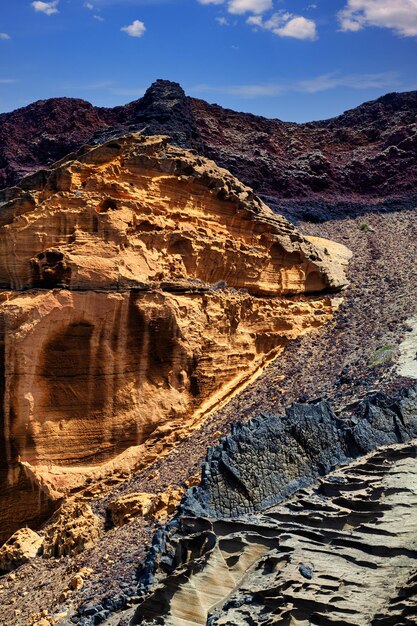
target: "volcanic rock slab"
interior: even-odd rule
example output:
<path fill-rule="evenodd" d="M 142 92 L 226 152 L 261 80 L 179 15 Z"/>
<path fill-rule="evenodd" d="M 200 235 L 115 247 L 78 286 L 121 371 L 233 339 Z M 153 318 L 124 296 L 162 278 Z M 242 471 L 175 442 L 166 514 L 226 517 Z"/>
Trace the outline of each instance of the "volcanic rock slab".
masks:
<path fill-rule="evenodd" d="M 98 146 L 86 146 L 53 166 L 23 179 L 18 186 L 0 192 L 0 310 L 2 411 L 0 445 L 1 539 L 25 523 L 38 524 L 68 492 L 109 474 L 143 468 L 194 429 L 213 409 L 244 385 L 291 340 L 326 323 L 335 309 L 329 295 L 347 284 L 344 270 L 350 253 L 341 245 L 309 241 L 282 217 L 276 215 L 230 173 L 191 152 L 170 146 L 168 138 L 131 134 Z"/>
<path fill-rule="evenodd" d="M 294 406 L 284 418 L 264 417 L 242 426 L 209 453 L 201 486 L 191 491 L 173 522 L 157 534 L 141 579 L 143 589 L 153 590 L 137 608 L 131 624 L 156 624 L 174 626 L 264 624 L 315 626 L 368 626 L 413 624 L 417 615 L 417 600 L 415 580 L 417 549 L 417 449 L 416 442 L 395 444 L 417 436 L 417 397 L 415 389 L 391 400 L 380 395 L 372 396 L 358 408 L 354 415 L 337 419 L 325 403 Z M 349 464 L 345 461 L 383 443 L 388 444 Z M 333 472 L 331 466 L 344 461 L 345 465 Z M 236 503 L 247 502 L 245 516 L 241 504 L 239 513 Z M 314 487 L 305 487 L 323 474 Z M 264 504 L 268 501 L 282 502 L 269 507 Z M 209 516 L 202 516 L 212 503 Z"/>
<path fill-rule="evenodd" d="M 417 554 L 416 534 L 417 528 L 417 449 L 415 445 L 403 445 L 379 451 L 321 480 L 316 489 L 302 490 L 284 504 L 267 509 L 254 519 L 214 522 L 209 526 L 187 524 L 190 535 L 189 551 L 196 550 L 192 568 L 167 583 L 166 601 L 157 596 L 157 603 L 137 610 L 133 624 L 168 624 L 172 626 L 263 624 L 314 626 L 330 625 L 357 626 L 388 624 L 397 625 L 415 623 L 401 620 L 417 614 L 417 596 L 398 602 L 397 597 L 404 597 L 403 588 L 411 587 Z M 159 617 L 158 607 L 169 607 L 170 618 L 152 620 L 152 608 Z M 199 538 L 201 556 L 196 552 Z"/>

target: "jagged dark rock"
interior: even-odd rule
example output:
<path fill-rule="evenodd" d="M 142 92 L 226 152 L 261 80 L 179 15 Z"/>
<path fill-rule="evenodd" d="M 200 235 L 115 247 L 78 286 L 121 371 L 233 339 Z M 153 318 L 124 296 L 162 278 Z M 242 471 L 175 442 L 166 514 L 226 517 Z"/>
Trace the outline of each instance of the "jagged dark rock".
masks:
<path fill-rule="evenodd" d="M 187 493 L 182 509 L 185 514 L 216 517 L 230 517 L 249 514 L 273 504 L 287 496 L 299 488 L 311 483 L 318 477 L 328 473 L 339 464 L 363 455 L 383 445 L 405 442 L 417 436 L 417 389 L 405 391 L 395 398 L 389 398 L 381 393 L 372 394 L 359 404 L 352 416 L 343 415 L 336 417 L 328 403 L 323 401 L 308 404 L 294 404 L 287 411 L 285 416 L 261 416 L 244 425 L 238 422 L 233 426 L 231 435 L 221 440 L 220 444 L 209 449 L 203 469 L 201 485 L 193 488 Z"/>
<path fill-rule="evenodd" d="M 152 135 L 167 134 L 172 137 L 174 143 L 181 147 L 192 148 L 198 148 L 201 142 L 199 132 L 192 111 L 190 99 L 186 97 L 184 90 L 178 83 L 162 80 L 158 80 L 148 89 L 144 96 L 137 104 L 133 112 L 132 121 L 140 131 L 143 127 L 143 133 Z"/>
<path fill-rule="evenodd" d="M 156 534 L 146 563 L 140 573 L 140 590 L 146 597 L 136 610 L 132 624 L 211 624 L 330 624 L 351 625 L 412 623 L 396 621 L 417 608 L 414 579 L 416 553 L 414 542 L 416 521 L 412 511 L 417 504 L 417 446 L 407 442 L 417 437 L 417 388 L 400 392 L 390 399 L 382 393 L 371 394 L 352 412 L 336 416 L 326 402 L 293 405 L 283 417 L 262 416 L 246 425 L 237 424 L 231 434 L 208 452 L 200 486 L 188 491 L 176 518 Z M 408 594 L 407 610 L 398 599 Z"/>
<path fill-rule="evenodd" d="M 203 150 L 199 131 L 192 112 L 191 99 L 186 97 L 184 90 L 178 83 L 164 80 L 157 80 L 146 92 L 142 98 L 124 107 L 116 107 L 113 111 L 117 120 L 116 125 L 97 132 L 92 138 L 92 143 L 102 143 L 118 136 L 125 134 L 126 130 L 130 132 L 142 132 L 146 135 L 169 135 L 172 139 L 173 143 L 180 147 L 197 149 L 201 154 Z"/>

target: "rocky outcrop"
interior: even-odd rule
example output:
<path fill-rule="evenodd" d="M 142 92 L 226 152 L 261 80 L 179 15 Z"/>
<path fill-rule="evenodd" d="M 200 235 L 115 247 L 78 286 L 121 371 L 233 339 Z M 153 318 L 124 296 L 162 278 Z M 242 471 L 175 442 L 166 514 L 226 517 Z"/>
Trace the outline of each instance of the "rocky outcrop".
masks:
<path fill-rule="evenodd" d="M 43 542 L 43 538 L 35 532 L 28 528 L 21 528 L 12 535 L 8 540 L 0 549 L 0 573 L 11 571 L 38 555 Z"/>
<path fill-rule="evenodd" d="M 58 558 L 64 556 L 75 555 L 91 547 L 99 540 L 101 532 L 101 527 L 99 518 L 93 513 L 89 505 L 75 500 L 68 500 L 53 517 L 46 532 L 42 548 L 43 555 L 47 557 L 54 557 Z"/>
<path fill-rule="evenodd" d="M 168 145 L 169 138 L 146 138 L 141 135 L 129 135 L 96 147 L 87 147 L 52 168 L 22 180 L 19 186 L 5 191 L 0 196 L 2 204 L 0 242 L 0 285 L 4 289 L 52 288 L 145 290 L 161 286 L 167 291 L 202 290 L 209 285 L 246 289 L 252 294 L 269 296 L 317 292 L 342 286 L 347 280 L 330 253 L 320 250 L 299 234 L 289 222 L 275 214 L 248 189 L 227 172 L 202 158 Z"/>
<path fill-rule="evenodd" d="M 138 516 L 165 522 L 174 515 L 176 508 L 181 501 L 186 489 L 179 487 L 171 487 L 163 493 L 153 494 L 144 492 L 134 493 L 130 493 L 110 502 L 107 509 L 111 523 L 118 527 L 128 523 L 134 518 Z"/>
<path fill-rule="evenodd" d="M 380 394 L 371 396 L 357 407 L 354 413 L 336 416 L 325 402 L 293 406 L 284 417 L 263 416 L 247 425 L 237 425 L 233 433 L 208 453 L 200 486 L 189 491 L 174 520 L 155 535 L 153 546 L 141 575 L 141 589 L 149 593 L 136 609 L 132 624 L 168 624 L 172 626 L 230 624 L 346 624 L 359 626 L 409 623 L 406 616 L 414 615 L 417 607 L 414 591 L 417 478 L 417 449 L 414 441 L 406 443 L 417 436 L 417 392 L 415 388 L 390 399 Z"/>
<path fill-rule="evenodd" d="M 255 519 L 227 522 L 214 522 L 210 525 L 188 524 L 188 549 L 194 553 L 187 568 L 181 568 L 181 573 L 167 581 L 165 595 L 158 594 L 138 609 L 132 624 L 167 624 L 171 626 L 245 624 L 334 624 L 350 626 L 411 624 L 417 608 L 414 584 L 416 551 L 415 547 L 417 492 L 416 445 L 405 445 L 382 450 L 321 480 L 317 488 L 305 490 L 281 505 L 267 509 Z M 162 618 L 163 606 L 170 616 Z"/>
<path fill-rule="evenodd" d="M 375 200 L 385 202 L 390 198 L 410 200 L 415 191 L 417 178 L 416 137 L 417 92 L 389 94 L 327 121 L 296 124 L 233 111 L 199 100 L 187 97 L 179 84 L 167 81 L 156 81 L 142 98 L 125 106 L 112 109 L 96 108 L 82 100 L 63 98 L 36 102 L 28 107 L 0 115 L 0 185 L 4 187 L 15 183 L 22 175 L 48 165 L 71 150 L 77 149 L 93 135 L 98 142 L 130 132 L 144 130 L 148 135 L 170 134 L 177 145 L 195 149 L 228 169 L 236 176 L 271 201 L 298 199 L 296 204 L 286 203 L 294 213 L 317 219 L 324 215 L 319 203 L 327 200 L 343 202 L 342 210 L 348 211 L 350 202 L 365 202 L 369 210 Z"/>
<path fill-rule="evenodd" d="M 390 399 L 381 394 L 371 395 L 356 408 L 352 418 L 342 414 L 336 417 L 328 403 L 293 404 L 282 417 L 272 417 L 262 416 L 244 425 L 238 422 L 232 427 L 232 435 L 223 439 L 219 445 L 211 448 L 208 452 L 200 486 L 190 491 L 183 508 L 193 514 L 227 517 L 249 514 L 281 499 L 297 489 L 311 483 L 321 475 L 329 473 L 333 467 L 369 452 L 380 446 L 407 441 L 417 437 L 417 388 Z"/>
<path fill-rule="evenodd" d="M 2 377 L 3 408 L 0 448 L 0 488 L 4 504 L 0 512 L 0 536 L 4 538 L 24 523 L 38 524 L 68 492 L 114 472 L 138 470 L 169 451 L 217 407 L 253 377 L 293 339 L 328 322 L 335 308 L 329 295 L 346 286 L 345 267 L 349 254 L 342 245 L 308 241 L 284 218 L 277 216 L 229 172 L 190 152 L 169 145 L 168 138 L 133 134 L 96 146 L 87 146 L 54 165 L 22 180 L 18 186 L 0 193 L 0 256 Z"/>

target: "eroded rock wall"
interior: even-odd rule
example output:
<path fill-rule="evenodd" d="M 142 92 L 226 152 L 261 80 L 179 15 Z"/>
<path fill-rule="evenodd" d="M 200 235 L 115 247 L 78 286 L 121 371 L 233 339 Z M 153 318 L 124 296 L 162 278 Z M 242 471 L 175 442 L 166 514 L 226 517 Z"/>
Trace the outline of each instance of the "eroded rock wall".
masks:
<path fill-rule="evenodd" d="M 5 289 L 69 287 L 73 289 L 124 289 L 158 286 L 173 290 L 202 287 L 224 281 L 229 287 L 243 288 L 257 295 L 300 294 L 340 288 L 347 282 L 337 258 L 304 238 L 286 219 L 276 215 L 247 188 L 225 170 L 194 154 L 169 145 L 168 137 L 147 138 L 138 134 L 119 138 L 97 147 L 86 147 L 49 170 L 43 170 L 22 180 L 19 187 L 1 191 L 0 285 Z"/>
<path fill-rule="evenodd" d="M 86 147 L 48 169 L 22 180 L 19 186 L 0 193 L 0 250 L 2 386 L 1 492 L 6 503 L 0 514 L 1 539 L 26 522 L 34 524 L 70 491 L 121 468 L 127 472 L 144 466 L 205 420 L 210 411 L 247 382 L 291 340 L 328 322 L 335 308 L 328 294 L 346 286 L 345 267 L 350 253 L 342 246 L 307 240 L 284 218 L 274 215 L 255 195 L 226 171 L 191 153 L 169 145 L 167 138 L 129 135 L 99 146 Z"/>
<path fill-rule="evenodd" d="M 27 107 L 0 116 L 0 187 L 12 185 L 23 175 L 49 165 L 69 151 L 77 149 L 93 135 L 96 142 L 143 128 L 148 135 L 169 134 L 177 145 L 195 149 L 230 170 L 236 176 L 272 202 L 286 199 L 285 207 L 295 197 L 298 203 L 291 207 L 291 213 L 322 220 L 330 212 L 337 214 L 334 204 L 339 200 L 342 204 L 339 211 L 346 213 L 355 209 L 345 201 L 359 202 L 356 210 L 371 210 L 372 198 L 385 202 L 387 198 L 398 197 L 407 202 L 415 193 L 417 171 L 416 166 L 416 128 L 417 92 L 392 93 L 357 107 L 333 119 L 303 124 L 297 124 L 234 111 L 186 96 L 179 83 L 158 80 L 148 89 L 144 97 L 125 106 L 112 109 L 96 108 L 83 100 L 60 98 L 37 102 Z M 328 205 L 320 206 L 323 200 L 328 200 Z"/>
<path fill-rule="evenodd" d="M 226 396 L 281 351 L 288 341 L 328 321 L 333 313 L 330 299 L 318 299 L 313 302 L 276 301 L 225 290 L 204 294 L 173 294 L 160 292 L 77 292 L 55 290 L 10 294 L 10 299 L 3 303 L 2 314 L 5 323 L 4 430 L 5 435 L 2 456 L 7 460 L 7 491 L 15 499 L 20 487 L 9 467 L 18 462 L 32 478 L 40 474 L 44 480 L 50 464 L 72 468 L 69 475 L 49 476 L 47 492 L 60 491 L 86 473 L 86 466 L 99 464 L 113 458 L 131 446 L 142 446 L 152 435 L 157 439 L 177 429 L 178 437 L 204 409 L 209 410 L 222 396 Z M 13 516 L 15 527 L 28 520 L 31 507 L 22 492 L 22 512 Z M 43 503 L 33 493 L 35 518 Z M 6 508 L 1 511 L 9 519 L 10 513 Z"/>

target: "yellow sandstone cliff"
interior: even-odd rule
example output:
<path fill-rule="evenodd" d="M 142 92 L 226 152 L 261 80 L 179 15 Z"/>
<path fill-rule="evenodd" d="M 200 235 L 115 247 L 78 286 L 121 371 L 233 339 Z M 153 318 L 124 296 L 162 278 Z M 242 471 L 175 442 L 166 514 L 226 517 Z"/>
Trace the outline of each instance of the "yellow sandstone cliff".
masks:
<path fill-rule="evenodd" d="M 349 255 L 343 246 L 305 239 L 286 219 L 276 215 L 228 172 L 202 157 L 170 145 L 168 138 L 132 134 L 99 146 L 87 146 L 50 168 L 22 180 L 19 186 L 0 192 L 0 386 L 2 397 L 0 420 L 0 541 L 24 524 L 36 525 L 72 490 L 81 488 L 87 480 L 100 479 L 113 472 L 138 470 L 173 446 L 282 351 L 287 342 L 327 322 L 334 311 L 330 294 L 346 286 L 344 267 Z"/>

